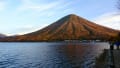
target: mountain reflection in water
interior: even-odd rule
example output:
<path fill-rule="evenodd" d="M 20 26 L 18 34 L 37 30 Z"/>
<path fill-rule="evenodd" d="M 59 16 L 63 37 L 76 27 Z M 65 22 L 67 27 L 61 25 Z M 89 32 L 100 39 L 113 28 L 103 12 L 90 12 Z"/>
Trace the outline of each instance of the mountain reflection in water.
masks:
<path fill-rule="evenodd" d="M 71 43 L 65 42 L 49 43 L 51 42 L 47 43 L 43 42 L 41 43 L 0 43 L 0 68 L 89 68 L 93 66 L 94 66 L 95 58 L 97 56 L 104 50 L 102 49 L 108 48 L 108 43 L 103 42 L 99 43 Z"/>

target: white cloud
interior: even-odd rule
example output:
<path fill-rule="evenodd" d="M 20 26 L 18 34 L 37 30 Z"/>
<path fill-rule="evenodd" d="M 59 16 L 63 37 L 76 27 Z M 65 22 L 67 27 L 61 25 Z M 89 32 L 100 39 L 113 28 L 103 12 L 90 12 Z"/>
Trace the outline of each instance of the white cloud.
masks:
<path fill-rule="evenodd" d="M 106 13 L 94 19 L 93 22 L 97 22 L 95 23 L 106 26 L 111 28 L 120 30 L 120 14 L 117 12 L 112 12 L 110 13 Z"/>
<path fill-rule="evenodd" d="M 14 5 L 14 2 L 11 2 L 11 0 L 7 1 L 9 0 L 5 0 L 5 2 L 7 2 L 9 6 L 12 6 L 8 8 L 10 8 L 14 6 L 16 7 L 12 8 L 13 11 L 10 12 L 10 14 L 12 17 L 10 18 L 13 18 L 9 20 L 11 20 L 15 17 L 14 21 L 13 22 L 16 21 L 16 22 L 14 23 L 16 24 L 17 21 L 18 24 L 17 20 L 23 23 L 24 21 L 21 20 L 25 20 L 25 22 L 27 22 L 26 18 L 27 20 L 28 18 L 36 21 L 39 17 L 41 20 L 42 20 L 46 18 L 46 19 L 51 17 L 52 19 L 52 16 L 59 15 L 63 16 L 62 15 L 62 14 L 64 15 L 66 13 L 71 11 L 73 9 L 70 7 L 69 6 L 74 3 L 71 1 L 64 0 L 60 0 L 48 2 L 47 1 L 41 2 L 40 1 L 44 1 L 42 0 L 38 0 L 39 2 L 38 3 L 34 1 L 36 0 L 19 0 L 19 4 L 15 5 L 17 4 Z M 40 29 L 46 26 L 47 25 L 49 24 L 42 24 L 41 26 L 41 22 L 42 23 L 45 21 L 40 22 L 42 21 L 38 22 L 40 23 L 39 27 L 38 25 L 31 25 L 34 23 L 29 22 L 28 25 L 22 26 L 23 25 L 18 25 L 21 27 L 17 27 L 13 26 L 16 28 L 14 28 L 10 31 L 5 32 L 7 33 L 5 34 L 10 35 L 21 34 L 19 35 L 29 33 Z M 46 21 L 44 22 L 47 23 Z M 15 3 L 17 3 L 16 1 Z M 49 23 L 51 23 L 50 21 Z"/>
<path fill-rule="evenodd" d="M 36 17 L 40 16 L 44 16 L 42 15 L 47 16 L 51 16 L 56 14 L 60 12 L 61 14 L 61 10 L 72 9 L 67 6 L 69 6 L 74 2 L 70 1 L 69 2 L 64 0 L 62 0 L 52 1 L 48 3 L 49 2 L 42 2 L 42 0 L 38 2 L 36 2 L 33 0 L 21 0 L 21 4 L 16 8 L 16 10 L 13 14 L 13 15 L 17 15 L 23 13 L 21 12 L 26 12 L 27 11 L 30 17 L 31 16 L 36 16 L 34 17 L 38 16 Z"/>
<path fill-rule="evenodd" d="M 33 32 L 41 29 L 48 25 L 49 24 L 44 24 L 41 26 L 37 26 L 29 25 L 23 26 L 18 28 L 17 30 L 19 30 L 19 32 L 15 34 L 23 35 L 24 34 Z"/>
<path fill-rule="evenodd" d="M 0 1 L 0 11 L 4 10 L 6 7 L 7 3 L 4 1 Z"/>
<path fill-rule="evenodd" d="M 15 29 L 11 32 L 9 32 L 9 31 L 5 33 L 5 35 L 10 36 L 17 35 L 21 35 L 29 33 L 34 32 L 43 28 L 49 25 L 50 24 L 43 24 L 42 26 L 40 25 L 35 26 L 37 25 L 31 25 L 19 26 L 14 27 Z"/>
<path fill-rule="evenodd" d="M 7 36 L 16 35 L 21 35 L 29 33 L 34 32 L 43 28 L 47 26 L 49 24 L 43 24 L 42 26 L 38 25 L 39 26 L 32 25 L 28 25 L 16 27 L 15 32 L 11 33 L 6 33 Z M 17 31 L 16 32 L 16 30 L 17 30 Z"/>
<path fill-rule="evenodd" d="M 22 2 L 21 6 L 17 9 L 20 11 L 22 11 L 31 10 L 41 12 L 47 10 L 52 9 L 58 6 L 61 2 L 59 1 L 57 1 L 49 3 L 38 3 L 40 4 L 35 3 L 30 0 L 21 0 Z"/>

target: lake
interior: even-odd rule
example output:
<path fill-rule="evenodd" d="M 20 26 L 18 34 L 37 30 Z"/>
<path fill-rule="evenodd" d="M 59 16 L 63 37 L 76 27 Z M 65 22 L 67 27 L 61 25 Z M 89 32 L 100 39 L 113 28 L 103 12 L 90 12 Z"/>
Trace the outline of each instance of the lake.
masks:
<path fill-rule="evenodd" d="M 92 68 L 95 64 L 95 57 L 98 57 L 103 51 L 103 49 L 107 49 L 109 48 L 109 44 L 105 42 L 88 43 L 70 42 L 34 42 L 36 43 L 28 42 L 30 43 L 26 42 L 22 43 L 16 42 L 8 43 L 10 42 L 2 43 L 1 41 L 0 46 L 0 68 Z"/>

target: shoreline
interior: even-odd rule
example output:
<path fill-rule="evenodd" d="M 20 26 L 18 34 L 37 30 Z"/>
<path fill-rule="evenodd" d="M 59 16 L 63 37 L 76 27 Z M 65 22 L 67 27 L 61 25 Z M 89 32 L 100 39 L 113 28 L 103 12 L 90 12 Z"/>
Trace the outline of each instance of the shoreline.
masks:
<path fill-rule="evenodd" d="M 100 56 L 96 58 L 95 67 L 96 68 L 113 68 L 109 66 L 113 65 L 114 67 L 115 68 L 120 68 L 120 50 L 115 50 L 117 49 L 113 50 L 112 51 L 113 55 L 111 56 L 113 57 L 112 60 L 115 60 L 111 62 L 111 60 L 110 56 L 111 58 L 110 54 L 110 50 L 109 49 L 105 49 L 101 55 Z"/>

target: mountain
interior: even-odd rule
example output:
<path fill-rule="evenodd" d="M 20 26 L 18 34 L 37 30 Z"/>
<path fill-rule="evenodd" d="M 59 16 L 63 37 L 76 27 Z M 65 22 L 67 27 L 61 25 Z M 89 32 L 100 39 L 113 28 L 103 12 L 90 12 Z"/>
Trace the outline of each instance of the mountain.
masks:
<path fill-rule="evenodd" d="M 19 36 L 13 37 L 9 37 L 3 40 L 6 41 L 52 41 L 67 40 L 76 40 L 91 39 L 98 39 L 105 40 L 110 38 L 111 37 L 116 35 L 119 31 L 108 28 L 94 23 L 85 19 L 74 14 L 69 14 L 71 15 L 68 15 L 55 22 L 44 28 L 35 32 L 34 32 L 27 34 Z"/>
<path fill-rule="evenodd" d="M 0 38 L 3 38 L 7 36 L 3 34 L 0 34 Z"/>

